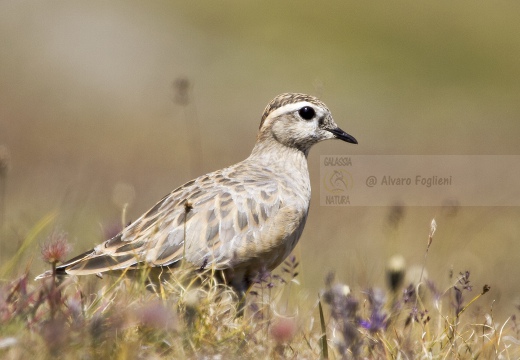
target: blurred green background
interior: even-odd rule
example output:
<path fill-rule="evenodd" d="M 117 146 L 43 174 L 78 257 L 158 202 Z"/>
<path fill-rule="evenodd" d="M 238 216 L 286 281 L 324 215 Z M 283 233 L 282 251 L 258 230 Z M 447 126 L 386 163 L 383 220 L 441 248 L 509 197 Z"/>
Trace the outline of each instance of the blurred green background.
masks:
<path fill-rule="evenodd" d="M 126 219 L 135 219 L 172 189 L 193 177 L 242 160 L 251 152 L 262 111 L 269 100 L 283 91 L 317 94 L 331 109 L 337 123 L 360 141 L 357 147 L 338 142 L 321 143 L 310 152 L 309 163 L 314 193 L 306 229 L 296 252 L 302 263 L 302 287 L 313 301 L 328 270 L 335 270 L 339 278 L 354 286 L 384 285 L 385 263 L 392 254 L 402 254 L 410 267 L 422 264 L 431 219 L 435 217 L 439 225 L 427 261 L 427 271 L 441 289 L 449 285 L 448 272 L 469 270 L 477 292 L 486 282 L 493 290 L 479 303 L 487 310 L 492 300 L 501 311 L 509 314 L 520 301 L 520 209 L 516 207 L 435 208 L 431 207 L 319 207 L 319 155 L 332 154 L 520 154 L 520 2 L 429 1 L 398 1 L 390 2 L 200 1 L 82 1 L 0 2 L 0 145 L 8 146 L 12 162 L 6 180 L 5 218 L 0 261 L 11 258 L 30 229 L 44 216 L 57 209 L 58 216 L 54 226 L 68 232 L 77 253 L 103 240 L 107 229 L 121 222 L 122 204 L 130 200 Z M 37 244 L 27 253 L 35 273 L 44 269 Z M 188 97 L 183 99 L 179 79 L 188 83 Z"/>

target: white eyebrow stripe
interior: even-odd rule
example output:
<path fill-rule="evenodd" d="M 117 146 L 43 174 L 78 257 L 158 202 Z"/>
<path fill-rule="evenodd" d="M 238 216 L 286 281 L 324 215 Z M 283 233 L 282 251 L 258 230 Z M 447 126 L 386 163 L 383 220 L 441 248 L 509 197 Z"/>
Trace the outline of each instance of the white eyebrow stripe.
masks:
<path fill-rule="evenodd" d="M 290 113 L 294 111 L 298 110 L 305 106 L 309 106 L 316 110 L 317 113 L 321 113 L 320 107 L 315 104 L 305 101 L 302 101 L 298 102 L 284 105 L 271 112 L 265 120 L 263 126 L 265 126 L 275 118 L 285 113 Z"/>

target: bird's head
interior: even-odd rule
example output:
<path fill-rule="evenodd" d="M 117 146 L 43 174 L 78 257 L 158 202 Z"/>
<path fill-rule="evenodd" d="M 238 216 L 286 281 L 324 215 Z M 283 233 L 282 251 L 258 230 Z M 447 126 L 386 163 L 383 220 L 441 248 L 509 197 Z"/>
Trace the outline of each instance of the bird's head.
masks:
<path fill-rule="evenodd" d="M 307 153 L 311 146 L 321 141 L 329 139 L 339 139 L 350 143 L 357 144 L 357 140 L 352 136 L 340 129 L 334 121 L 330 112 L 326 105 L 314 96 L 297 93 L 284 93 L 274 98 L 267 106 L 262 117 L 259 130 L 258 141 L 276 141 L 288 147 L 296 148 Z"/>

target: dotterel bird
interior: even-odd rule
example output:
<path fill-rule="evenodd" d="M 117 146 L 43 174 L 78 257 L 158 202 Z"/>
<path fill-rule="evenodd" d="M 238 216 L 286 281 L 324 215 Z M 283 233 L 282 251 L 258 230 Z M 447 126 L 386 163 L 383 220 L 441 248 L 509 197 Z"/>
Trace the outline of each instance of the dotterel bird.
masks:
<path fill-rule="evenodd" d="M 173 267 L 184 259 L 198 268 L 213 267 L 224 272 L 226 281 L 240 294 L 249 288 L 254 277 L 261 271 L 274 269 L 288 256 L 298 242 L 304 228 L 310 204 L 311 189 L 306 156 L 313 145 L 326 139 L 339 139 L 357 145 L 356 139 L 339 128 L 334 121 L 327 106 L 314 96 L 296 93 L 285 93 L 276 97 L 267 105 L 262 116 L 256 143 L 250 156 L 237 164 L 206 174 L 184 184 L 170 193 L 144 214 L 114 237 L 57 267 L 58 274 L 86 275 L 147 265 L 153 267 Z"/>

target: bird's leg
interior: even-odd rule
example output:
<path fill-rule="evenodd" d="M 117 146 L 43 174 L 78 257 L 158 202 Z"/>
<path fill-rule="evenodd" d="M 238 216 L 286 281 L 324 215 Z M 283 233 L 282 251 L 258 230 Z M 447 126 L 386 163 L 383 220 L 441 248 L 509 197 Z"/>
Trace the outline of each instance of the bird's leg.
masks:
<path fill-rule="evenodd" d="M 232 278 L 230 285 L 235 291 L 237 295 L 239 300 L 237 306 L 237 317 L 243 317 L 246 304 L 246 298 L 247 290 L 251 287 L 251 283 L 250 279 L 246 276 L 244 271 L 236 272 L 238 271 L 233 271 Z"/>

